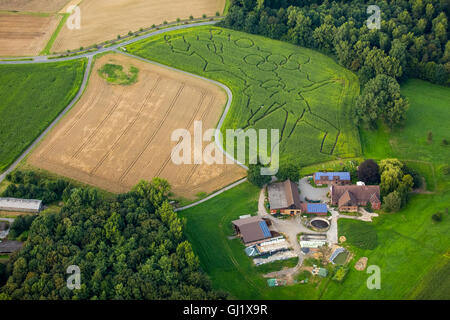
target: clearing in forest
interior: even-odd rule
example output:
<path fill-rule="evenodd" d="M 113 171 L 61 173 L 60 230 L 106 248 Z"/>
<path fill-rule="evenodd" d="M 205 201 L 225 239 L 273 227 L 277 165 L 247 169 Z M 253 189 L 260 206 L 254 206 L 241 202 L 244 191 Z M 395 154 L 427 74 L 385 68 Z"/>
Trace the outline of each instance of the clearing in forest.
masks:
<path fill-rule="evenodd" d="M 245 170 L 236 165 L 209 165 L 205 164 L 177 165 L 172 162 L 171 151 L 178 142 L 171 142 L 171 135 L 174 130 L 181 128 L 193 131 L 194 121 L 202 121 L 204 128 L 214 128 L 223 111 L 227 98 L 226 93 L 216 86 L 205 81 L 119 54 L 109 54 L 97 59 L 91 74 L 89 85 L 83 97 L 34 152 L 29 160 L 32 165 L 114 192 L 126 192 L 141 179 L 150 180 L 156 176 L 168 179 L 175 195 L 191 199 L 201 192 L 211 193 L 245 176 Z M 105 65 L 123 66 L 121 70 L 139 69 L 137 81 L 125 85 L 112 83 L 104 79 L 97 70 L 103 69 Z"/>
<path fill-rule="evenodd" d="M 354 157 L 361 154 L 361 150 L 358 133 L 350 119 L 349 110 L 359 92 L 359 84 L 357 78 L 353 73 L 338 65 L 330 58 L 315 51 L 286 43 L 231 30 L 215 27 L 196 27 L 160 35 L 138 42 L 127 47 L 128 52 L 168 65 L 216 80 L 228 86 L 233 91 L 233 103 L 221 130 L 229 128 L 279 129 L 281 138 L 280 151 L 281 161 L 288 159 L 303 165 L 335 159 L 337 157 Z"/>

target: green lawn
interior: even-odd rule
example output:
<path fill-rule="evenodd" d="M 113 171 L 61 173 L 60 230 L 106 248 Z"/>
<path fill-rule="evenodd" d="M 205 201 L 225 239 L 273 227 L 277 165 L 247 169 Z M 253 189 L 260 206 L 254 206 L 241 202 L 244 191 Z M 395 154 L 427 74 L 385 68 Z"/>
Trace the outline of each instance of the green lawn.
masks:
<path fill-rule="evenodd" d="M 75 96 L 81 85 L 86 64 L 86 60 L 79 60 L 54 63 L 15 65 L 0 65 L 0 172 L 7 168 L 57 116 Z"/>
<path fill-rule="evenodd" d="M 216 27 L 196 27 L 152 37 L 127 47 L 128 52 L 180 69 L 204 76 L 227 85 L 233 92 L 232 105 L 222 128 L 224 134 L 227 128 L 279 129 L 281 138 L 280 151 L 281 160 L 289 158 L 303 165 L 336 159 L 336 157 L 353 157 L 361 155 L 361 151 L 358 132 L 349 119 L 348 111 L 359 91 L 359 84 L 355 75 L 337 64 L 330 58 L 318 52 L 286 43 L 235 31 Z"/>
<path fill-rule="evenodd" d="M 449 165 L 450 153 L 450 145 L 444 145 L 441 140 L 445 139 L 450 142 L 450 133 L 447 123 L 450 118 L 450 110 L 448 106 L 450 99 L 450 88 L 433 84 L 417 79 L 411 79 L 401 86 L 401 92 L 409 99 L 410 105 L 407 115 L 407 120 L 403 128 L 391 131 L 380 124 L 377 130 L 371 131 L 360 129 L 361 140 L 364 156 L 368 158 L 381 159 L 391 157 L 396 157 L 403 160 L 407 160 L 408 165 L 418 170 L 425 177 L 428 190 L 435 191 L 437 183 L 441 183 L 440 190 L 448 186 L 448 179 L 440 179 L 438 170 L 445 164 Z M 433 137 L 432 141 L 428 143 L 427 136 L 430 130 Z"/>

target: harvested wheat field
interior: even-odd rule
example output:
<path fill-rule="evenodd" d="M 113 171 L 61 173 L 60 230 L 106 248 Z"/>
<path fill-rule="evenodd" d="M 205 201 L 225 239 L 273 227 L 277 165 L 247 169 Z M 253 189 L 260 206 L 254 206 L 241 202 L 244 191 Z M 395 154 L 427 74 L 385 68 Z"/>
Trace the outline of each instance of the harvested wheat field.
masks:
<path fill-rule="evenodd" d="M 80 6 L 81 18 L 81 28 L 71 30 L 65 26 L 61 31 L 53 47 L 53 51 L 60 52 L 76 49 L 102 42 L 106 40 L 116 39 L 117 35 L 124 35 L 131 31 L 136 31 L 143 27 L 149 27 L 155 24 L 161 24 L 165 21 L 171 22 L 176 21 L 177 18 L 186 19 L 191 15 L 195 17 L 200 17 L 204 14 L 209 16 L 214 15 L 217 11 L 222 13 L 225 4 L 225 0 L 173 0 L 169 1 L 163 0 L 118 0 L 114 1 L 106 0 L 86 0 L 81 2 Z"/>
<path fill-rule="evenodd" d="M 30 157 L 29 164 L 114 192 L 126 192 L 141 179 L 148 180 L 156 176 L 168 179 L 176 195 L 191 199 L 201 192 L 209 193 L 229 184 L 245 176 L 245 170 L 235 164 L 223 165 L 175 165 L 171 159 L 171 151 L 178 142 L 171 142 L 171 134 L 176 129 L 185 128 L 193 132 L 194 121 L 203 121 L 203 130 L 215 127 L 222 113 L 227 97 L 221 89 L 205 81 L 119 54 L 109 54 L 98 59 L 95 63 L 87 90 L 80 101 L 52 131 Z M 130 85 L 114 85 L 103 79 L 97 71 L 106 64 L 122 65 L 125 71 L 132 66 L 139 69 L 137 82 Z"/>
<path fill-rule="evenodd" d="M 0 0 L 0 10 L 12 10 L 34 12 L 57 12 L 64 7 L 64 5 L 70 0 Z"/>
<path fill-rule="evenodd" d="M 0 13 L 0 56 L 17 56 L 38 55 L 45 46 L 58 24 L 61 17 L 57 15 L 33 15 L 27 14 L 5 13 Z"/>

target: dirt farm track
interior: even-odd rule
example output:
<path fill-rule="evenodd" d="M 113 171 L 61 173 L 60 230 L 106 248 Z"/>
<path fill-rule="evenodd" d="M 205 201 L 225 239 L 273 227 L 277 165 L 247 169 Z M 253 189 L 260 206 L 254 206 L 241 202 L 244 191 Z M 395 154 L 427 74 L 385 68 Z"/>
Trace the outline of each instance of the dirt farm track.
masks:
<path fill-rule="evenodd" d="M 193 122 L 200 119 L 203 123 L 203 129 L 214 128 L 223 111 L 228 96 L 221 89 L 205 81 L 119 54 L 108 54 L 98 59 L 95 63 L 87 89 L 80 101 L 58 124 L 32 154 L 28 160 L 31 165 L 114 192 L 126 192 L 141 179 L 148 180 L 155 176 L 166 178 L 172 186 L 172 190 L 176 195 L 192 199 L 200 192 L 211 193 L 245 176 L 245 170 L 236 165 L 175 165 L 171 159 L 171 151 L 178 142 L 171 142 L 171 134 L 176 129 L 185 128 L 193 132 Z M 97 70 L 106 63 L 121 64 L 127 71 L 130 66 L 139 68 L 139 78 L 137 83 L 128 86 L 110 84 L 98 75 Z"/>

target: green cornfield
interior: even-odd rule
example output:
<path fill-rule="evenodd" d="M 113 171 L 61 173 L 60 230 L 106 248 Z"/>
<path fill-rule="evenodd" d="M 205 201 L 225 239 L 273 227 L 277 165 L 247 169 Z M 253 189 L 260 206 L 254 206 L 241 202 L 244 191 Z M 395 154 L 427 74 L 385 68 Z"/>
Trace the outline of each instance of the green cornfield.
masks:
<path fill-rule="evenodd" d="M 49 125 L 77 94 L 82 83 L 86 63 L 86 59 L 53 63 L 14 65 L 0 65 L 0 172 L 4 171 Z"/>
<path fill-rule="evenodd" d="M 318 52 L 271 39 L 216 27 L 205 26 L 176 31 L 156 36 L 128 46 L 127 51 L 133 54 L 223 83 L 231 89 L 233 96 L 231 108 L 225 120 L 222 131 L 225 136 L 225 129 L 278 129 L 280 134 L 280 160 L 288 159 L 304 165 L 340 158 L 355 157 L 361 155 L 361 150 L 358 132 L 350 119 L 349 110 L 359 92 L 359 84 L 356 76 L 351 72 L 341 67 L 330 58 Z"/>

